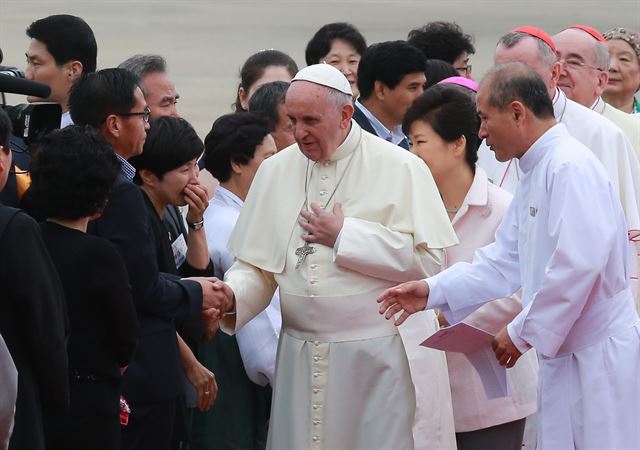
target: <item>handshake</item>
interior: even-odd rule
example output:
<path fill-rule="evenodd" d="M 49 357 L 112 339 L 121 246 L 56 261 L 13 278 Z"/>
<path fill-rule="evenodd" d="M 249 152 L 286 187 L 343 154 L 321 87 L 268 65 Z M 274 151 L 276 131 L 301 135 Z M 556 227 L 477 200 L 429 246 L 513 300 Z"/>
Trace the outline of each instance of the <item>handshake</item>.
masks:
<path fill-rule="evenodd" d="M 204 277 L 185 278 L 199 283 L 202 289 L 202 321 L 207 328 L 208 332 L 207 334 L 209 338 L 213 336 L 218 327 L 217 323 L 225 314 L 235 309 L 235 297 L 233 292 L 227 284 L 215 277 L 208 278 Z"/>

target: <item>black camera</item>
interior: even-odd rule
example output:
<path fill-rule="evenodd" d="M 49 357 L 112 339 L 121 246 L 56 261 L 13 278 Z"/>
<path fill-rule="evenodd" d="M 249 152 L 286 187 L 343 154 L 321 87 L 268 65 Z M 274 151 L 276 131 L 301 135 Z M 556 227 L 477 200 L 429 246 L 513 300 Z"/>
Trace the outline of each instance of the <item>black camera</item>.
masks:
<path fill-rule="evenodd" d="M 2 99 L 1 106 L 10 118 L 13 129 L 13 135 L 22 139 L 28 144 L 51 131 L 59 128 L 62 112 L 59 104 L 47 102 L 37 102 L 12 106 L 6 105 L 5 93 L 28 95 L 44 98 L 50 96 L 50 87 L 44 84 L 24 79 L 24 73 L 13 67 L 0 66 L 0 95 Z"/>

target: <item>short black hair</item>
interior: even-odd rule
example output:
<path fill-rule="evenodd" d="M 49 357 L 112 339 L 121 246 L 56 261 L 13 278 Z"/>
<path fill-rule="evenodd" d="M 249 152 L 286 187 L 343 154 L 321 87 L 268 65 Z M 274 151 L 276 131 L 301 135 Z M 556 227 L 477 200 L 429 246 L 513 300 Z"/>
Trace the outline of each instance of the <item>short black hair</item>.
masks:
<path fill-rule="evenodd" d="M 536 71 L 527 64 L 519 62 L 511 62 L 495 66 L 485 75 L 482 84 L 489 83 L 490 90 L 487 98 L 490 105 L 502 111 L 506 109 L 508 105 L 514 101 L 519 101 L 539 119 L 549 119 L 555 117 L 552 102 L 545 84 Z"/>
<path fill-rule="evenodd" d="M 323 58 L 329 53 L 334 40 L 342 40 L 350 44 L 355 49 L 358 54 L 362 56 L 367 48 L 366 40 L 356 27 L 351 24 L 343 22 L 337 22 L 324 25 L 317 31 L 308 43 L 305 52 L 306 65 L 312 65 L 320 63 Z"/>
<path fill-rule="evenodd" d="M 4 109 L 0 108 L 0 145 L 4 147 L 4 152 L 8 154 L 10 150 L 10 140 L 12 132 L 12 125 L 9 117 Z"/>
<path fill-rule="evenodd" d="M 49 53 L 54 57 L 56 64 L 60 66 L 70 61 L 77 60 L 83 64 L 83 73 L 91 73 L 96 71 L 97 51 L 97 45 L 93 31 L 87 23 L 81 18 L 73 15 L 62 14 L 60 15 L 53 15 L 34 21 L 26 30 L 27 36 L 45 44 Z"/>
<path fill-rule="evenodd" d="M 438 59 L 443 60 L 451 64 L 464 52 L 471 54 L 475 54 L 474 40 L 472 36 L 463 32 L 460 26 L 455 23 L 440 21 L 435 21 L 429 23 L 422 27 L 410 31 L 408 35 L 408 42 L 421 50 L 427 59 Z"/>
<path fill-rule="evenodd" d="M 450 64 L 445 61 L 436 59 L 427 60 L 425 73 L 426 75 L 426 80 L 425 90 L 432 86 L 445 79 L 451 77 L 459 76 L 458 71 Z"/>
<path fill-rule="evenodd" d="M 109 68 L 88 75 L 78 80 L 72 87 L 69 100 L 70 112 L 73 122 L 80 125 L 88 125 L 98 128 L 109 114 L 129 113 L 135 104 L 135 90 L 138 86 L 136 76 L 132 73 L 125 69 Z"/>
<path fill-rule="evenodd" d="M 163 116 L 151 121 L 144 145 L 142 153 L 130 159 L 129 163 L 139 171 L 145 169 L 150 171 L 161 180 L 166 173 L 179 167 L 192 160 L 199 158 L 204 149 L 203 143 L 191 125 L 185 119 L 169 116 Z M 143 184 L 137 172 L 134 179 L 137 184 Z"/>
<path fill-rule="evenodd" d="M 363 99 L 367 99 L 373 93 L 375 81 L 380 81 L 391 89 L 396 87 L 406 75 L 416 73 L 424 73 L 426 68 L 426 60 L 418 49 L 404 41 L 389 41 L 371 45 L 365 52 L 359 64 L 358 71 L 358 88 Z"/>
<path fill-rule="evenodd" d="M 291 83 L 280 81 L 274 81 L 261 86 L 254 94 L 249 101 L 249 111 L 255 114 L 265 117 L 269 123 L 270 131 L 274 131 L 280 119 L 278 111 L 278 105 L 284 104 L 287 91 Z"/>
<path fill-rule="evenodd" d="M 101 211 L 105 206 L 113 185 L 120 170 L 120 164 L 111 146 L 98 131 L 90 127 L 73 125 L 52 132 L 32 146 L 33 159 L 30 168 L 32 182 L 25 196 L 25 201 L 39 216 L 53 218 L 73 220 L 93 215 Z"/>
<path fill-rule="evenodd" d="M 470 94 L 465 92 L 460 87 L 446 84 L 439 84 L 427 89 L 421 96 L 416 99 L 405 115 L 403 123 L 403 131 L 407 135 L 412 124 L 417 121 L 422 121 L 430 125 L 435 132 L 446 142 L 452 142 L 465 135 L 466 147 L 465 159 L 470 168 L 475 171 L 475 164 L 478 158 L 477 153 L 480 143 L 478 133 L 480 124 L 474 100 Z"/>
<path fill-rule="evenodd" d="M 205 168 L 217 179 L 221 182 L 227 182 L 231 176 L 231 161 L 244 166 L 248 164 L 255 155 L 256 147 L 261 144 L 265 137 L 270 132 L 267 119 L 250 112 L 240 112 L 222 116 L 215 121 L 211 130 L 205 138 Z"/>
<path fill-rule="evenodd" d="M 235 107 L 236 112 L 244 110 L 240 101 L 239 90 L 241 86 L 247 93 L 253 84 L 262 76 L 266 68 L 270 66 L 285 67 L 293 79 L 298 70 L 297 63 L 288 55 L 280 51 L 272 49 L 262 50 L 250 56 L 243 65 L 240 71 L 240 84 L 238 88 L 238 93 L 236 98 Z"/>

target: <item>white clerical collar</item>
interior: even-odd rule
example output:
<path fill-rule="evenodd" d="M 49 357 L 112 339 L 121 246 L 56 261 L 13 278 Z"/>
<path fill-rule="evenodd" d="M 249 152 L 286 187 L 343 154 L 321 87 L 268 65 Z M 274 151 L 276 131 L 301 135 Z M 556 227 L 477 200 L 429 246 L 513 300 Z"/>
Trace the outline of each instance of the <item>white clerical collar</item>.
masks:
<path fill-rule="evenodd" d="M 561 122 L 565 114 L 568 102 L 569 101 L 564 93 L 560 89 L 556 87 L 556 92 L 553 98 L 553 103 L 554 115 L 557 121 L 557 122 Z"/>
<path fill-rule="evenodd" d="M 352 119 L 349 132 L 343 142 L 339 145 L 334 153 L 330 156 L 329 161 L 336 161 L 341 159 L 347 156 L 354 150 L 356 146 L 351 144 L 351 140 L 354 138 L 356 127 L 358 127 L 357 123 Z"/>
<path fill-rule="evenodd" d="M 535 167 L 551 147 L 549 144 L 563 135 L 568 133 L 565 126 L 562 124 L 558 123 L 548 130 L 535 141 L 519 160 L 520 167 L 525 173 L 528 172 Z"/>
<path fill-rule="evenodd" d="M 231 203 L 236 205 L 242 207 L 244 203 L 238 196 L 226 188 L 221 185 L 219 185 L 214 192 L 214 196 L 218 196 L 222 199 L 227 200 Z"/>
<path fill-rule="evenodd" d="M 391 130 L 387 129 L 359 100 L 356 100 L 356 105 L 370 122 L 377 135 L 381 138 L 391 142 L 397 145 L 406 138 L 402 130 L 402 126 L 401 124 L 395 127 Z"/>
<path fill-rule="evenodd" d="M 593 104 L 590 109 L 591 109 L 600 114 L 603 114 L 604 110 L 606 106 L 606 102 L 601 98 L 603 97 L 598 97 Z"/>

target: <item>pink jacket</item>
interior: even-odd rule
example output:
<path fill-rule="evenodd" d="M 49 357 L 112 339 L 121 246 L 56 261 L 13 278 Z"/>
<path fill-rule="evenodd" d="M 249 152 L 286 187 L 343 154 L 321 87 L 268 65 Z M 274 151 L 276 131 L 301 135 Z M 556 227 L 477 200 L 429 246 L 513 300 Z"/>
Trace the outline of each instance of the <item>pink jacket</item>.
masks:
<path fill-rule="evenodd" d="M 451 389 L 456 432 L 474 431 L 524 418 L 536 412 L 537 408 L 538 364 L 535 351 L 528 351 L 513 368 L 507 370 L 512 396 L 487 400 L 481 381 L 475 370 L 463 354 L 455 353 L 447 353 L 447 358 Z M 475 250 L 493 242 L 496 230 L 512 199 L 511 194 L 489 182 L 486 173 L 478 166 L 473 182 L 463 204 L 452 222 L 460 243 L 455 246 L 446 248 L 443 269 L 461 261 L 471 262 Z M 466 318 L 465 322 L 494 334 L 498 332 L 516 316 L 522 308 L 518 293 L 511 297 L 497 300 L 486 304 Z"/>

